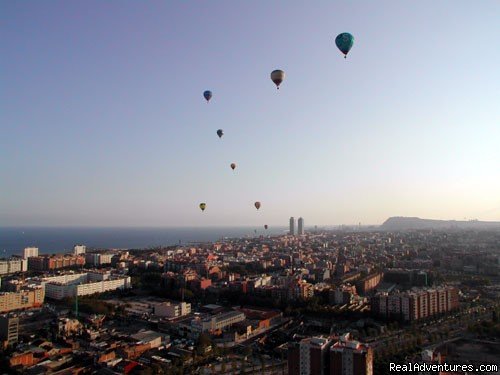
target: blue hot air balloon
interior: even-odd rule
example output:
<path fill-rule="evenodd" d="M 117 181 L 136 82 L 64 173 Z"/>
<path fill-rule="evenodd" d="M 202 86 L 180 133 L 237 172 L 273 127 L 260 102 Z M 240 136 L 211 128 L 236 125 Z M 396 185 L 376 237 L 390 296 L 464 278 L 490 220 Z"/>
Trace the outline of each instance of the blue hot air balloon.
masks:
<path fill-rule="evenodd" d="M 352 47 L 354 42 L 354 37 L 349 33 L 341 33 L 336 37 L 335 41 L 336 45 L 341 52 L 343 53 L 345 58 L 346 58 L 348 53 Z"/>
<path fill-rule="evenodd" d="M 209 102 L 212 96 L 212 92 L 208 90 L 204 91 L 203 95 L 207 102 Z"/>

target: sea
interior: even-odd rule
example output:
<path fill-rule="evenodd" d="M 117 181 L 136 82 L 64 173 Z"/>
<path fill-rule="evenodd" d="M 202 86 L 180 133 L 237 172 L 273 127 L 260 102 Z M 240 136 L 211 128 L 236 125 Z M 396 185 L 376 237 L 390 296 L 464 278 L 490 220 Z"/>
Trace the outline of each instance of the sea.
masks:
<path fill-rule="evenodd" d="M 21 255 L 24 247 L 38 247 L 40 254 L 64 253 L 71 251 L 75 244 L 82 244 L 90 248 L 137 249 L 145 249 L 158 246 L 183 245 L 199 242 L 214 242 L 226 238 L 240 238 L 283 234 L 287 232 L 287 227 L 270 227 L 268 229 L 251 227 L 155 227 L 101 227 L 97 228 L 87 227 L 8 227 L 0 228 L 0 258 L 10 257 L 12 255 Z"/>

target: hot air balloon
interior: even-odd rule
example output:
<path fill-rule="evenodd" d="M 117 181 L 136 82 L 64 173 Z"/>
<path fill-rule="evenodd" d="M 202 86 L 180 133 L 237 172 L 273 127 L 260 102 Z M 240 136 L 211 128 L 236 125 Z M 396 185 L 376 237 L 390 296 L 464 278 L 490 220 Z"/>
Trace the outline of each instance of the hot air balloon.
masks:
<path fill-rule="evenodd" d="M 276 84 L 277 88 L 278 90 L 279 88 L 279 86 L 283 81 L 285 77 L 285 72 L 281 70 L 275 70 L 271 72 L 271 80 Z"/>
<path fill-rule="evenodd" d="M 200 203 L 199 206 L 202 211 L 204 211 L 206 207 L 206 203 Z"/>
<path fill-rule="evenodd" d="M 236 164 L 235 163 L 231 163 L 230 166 L 232 169 L 233 171 L 236 167 Z"/>
<path fill-rule="evenodd" d="M 222 137 L 224 133 L 222 129 L 218 129 L 217 131 L 217 135 L 219 136 L 220 139 Z"/>
<path fill-rule="evenodd" d="M 269 229 L 268 228 L 268 225 L 266 225 L 268 224 L 264 225 L 265 230 Z"/>
<path fill-rule="evenodd" d="M 341 52 L 343 53 L 345 58 L 346 58 L 348 53 L 352 47 L 354 42 L 354 37 L 349 33 L 341 33 L 336 37 L 335 41 L 336 45 Z"/>
<path fill-rule="evenodd" d="M 257 201 L 257 202 L 254 203 L 255 206 L 257 210 L 261 207 L 261 203 Z"/>
<path fill-rule="evenodd" d="M 212 92 L 209 90 L 207 90 L 203 92 L 203 95 L 207 102 L 209 102 L 212 96 Z"/>

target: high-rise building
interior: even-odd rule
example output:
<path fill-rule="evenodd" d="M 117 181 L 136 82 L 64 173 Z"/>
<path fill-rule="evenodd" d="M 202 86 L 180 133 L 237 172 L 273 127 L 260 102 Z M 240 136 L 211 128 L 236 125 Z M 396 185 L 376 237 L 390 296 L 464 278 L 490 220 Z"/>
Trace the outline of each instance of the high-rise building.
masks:
<path fill-rule="evenodd" d="M 30 257 L 37 257 L 39 253 L 39 249 L 36 247 L 28 247 L 24 249 L 23 254 L 23 258 L 26 259 Z"/>
<path fill-rule="evenodd" d="M 330 374 L 357 375 L 373 375 L 373 350 L 369 347 L 357 341 L 351 339 L 350 334 L 348 333 L 341 337 L 339 341 L 332 345 L 330 349 Z"/>
<path fill-rule="evenodd" d="M 19 317 L 0 316 L 0 344 L 3 343 L 7 345 L 11 345 L 18 342 L 19 322 Z"/>
<path fill-rule="evenodd" d="M 75 245 L 74 248 L 74 255 L 86 254 L 86 246 L 84 245 Z"/>
<path fill-rule="evenodd" d="M 329 349 L 333 342 L 330 338 L 320 337 L 304 338 L 300 343 L 294 343 L 289 345 L 288 352 L 288 361 L 289 375 L 326 375 L 330 374 L 329 357 Z"/>
<path fill-rule="evenodd" d="M 295 235 L 295 221 L 294 217 L 290 217 L 289 224 L 289 234 L 291 235 Z"/>
<path fill-rule="evenodd" d="M 298 222 L 298 233 L 297 233 L 300 237 L 300 235 L 304 235 L 304 219 L 301 217 L 299 217 Z"/>

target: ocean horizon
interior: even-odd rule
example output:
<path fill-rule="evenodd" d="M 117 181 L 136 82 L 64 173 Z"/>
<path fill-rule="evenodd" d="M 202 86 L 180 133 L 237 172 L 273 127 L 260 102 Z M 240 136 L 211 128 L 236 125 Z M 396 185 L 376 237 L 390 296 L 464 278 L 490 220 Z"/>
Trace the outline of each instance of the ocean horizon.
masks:
<path fill-rule="evenodd" d="M 226 227 L 228 226 L 212 227 L 68 227 L 41 227 L 18 226 L 14 227 L 4 227 L 0 229 L 0 257 L 8 257 L 14 255 L 21 255 L 24 248 L 32 246 L 39 248 L 40 254 L 62 253 L 72 251 L 74 244 L 82 244 L 90 248 L 108 248 L 143 249 L 160 246 L 183 245 L 193 242 L 213 242 L 225 237 L 229 238 L 252 237 L 263 235 L 280 235 L 285 233 L 289 227 L 283 226 L 269 226 L 268 230 L 251 226 Z"/>

